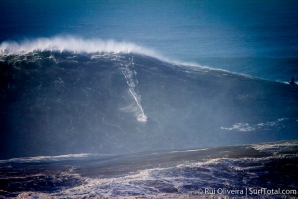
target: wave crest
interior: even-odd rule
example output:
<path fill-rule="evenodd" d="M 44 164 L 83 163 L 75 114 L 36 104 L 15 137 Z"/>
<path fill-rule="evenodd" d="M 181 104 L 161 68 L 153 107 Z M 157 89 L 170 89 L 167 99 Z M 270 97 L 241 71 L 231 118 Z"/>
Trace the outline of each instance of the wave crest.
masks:
<path fill-rule="evenodd" d="M 51 38 L 40 38 L 29 40 L 24 40 L 20 42 L 10 41 L 5 41 L 0 44 L 0 55 L 6 55 L 25 54 L 30 53 L 36 51 L 68 51 L 78 53 L 95 53 L 99 52 L 116 53 L 128 53 L 132 52 L 133 53 L 144 54 L 155 57 L 160 57 L 152 50 L 144 48 L 133 43 L 125 42 L 118 42 L 114 40 L 109 40 L 105 41 L 100 39 L 85 39 L 68 36 L 69 37 L 57 37 L 59 36 Z"/>
<path fill-rule="evenodd" d="M 132 53 L 141 54 L 159 59 L 160 60 L 177 65 L 189 66 L 194 67 L 199 67 L 207 69 L 211 69 L 210 67 L 204 66 L 204 67 L 199 64 L 191 62 L 182 62 L 174 59 L 170 59 L 151 49 L 140 46 L 130 42 L 119 42 L 112 39 L 108 40 L 96 39 L 98 38 L 87 39 L 71 36 L 56 36 L 49 38 L 43 38 L 27 39 L 19 42 L 13 41 L 5 41 L 0 44 L 0 56 L 11 55 L 22 55 L 34 52 L 53 51 L 61 52 L 65 51 L 77 53 Z"/>

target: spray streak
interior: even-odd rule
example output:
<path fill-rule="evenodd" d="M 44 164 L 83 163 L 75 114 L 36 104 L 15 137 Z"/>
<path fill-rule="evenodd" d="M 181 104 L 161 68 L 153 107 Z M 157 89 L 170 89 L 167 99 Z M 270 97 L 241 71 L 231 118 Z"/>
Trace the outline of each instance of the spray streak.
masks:
<path fill-rule="evenodd" d="M 141 115 L 138 116 L 138 121 L 143 121 L 143 122 L 147 121 L 147 117 L 144 113 L 143 109 L 138 99 L 137 98 L 136 93 L 130 89 L 129 90 L 130 92 L 137 104 L 137 105 L 139 108 L 141 112 Z"/>
<path fill-rule="evenodd" d="M 124 64 L 124 67 L 121 67 L 122 71 L 123 74 L 129 87 L 129 91 L 136 103 L 140 112 L 137 116 L 137 120 L 141 122 L 146 122 L 148 118 L 147 117 L 145 114 L 141 104 L 141 98 L 137 93 L 135 90 L 135 87 L 138 82 L 136 78 L 134 78 L 136 72 L 131 70 L 129 67 L 133 67 L 134 63 L 133 62 L 133 58 L 129 59 L 129 64 Z"/>

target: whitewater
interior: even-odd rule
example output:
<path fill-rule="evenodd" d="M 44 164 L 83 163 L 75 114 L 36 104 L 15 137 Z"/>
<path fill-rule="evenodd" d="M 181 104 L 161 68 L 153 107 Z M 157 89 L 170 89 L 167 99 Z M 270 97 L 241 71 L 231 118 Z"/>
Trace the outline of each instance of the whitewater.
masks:
<path fill-rule="evenodd" d="M 169 151 L 160 151 L 126 154 L 122 155 L 78 154 L 72 154 L 60 156 L 51 156 L 20 158 L 0 161 L 0 167 L 1 185 L 0 196 L 5 197 L 28 198 L 63 198 L 67 197 L 74 198 L 133 198 L 137 197 L 154 198 L 198 198 L 215 197 L 238 198 L 295 198 L 297 194 L 297 185 L 295 165 L 297 161 L 297 141 L 278 142 L 249 145 L 231 146 L 193 150 Z M 288 174 L 292 177 L 290 183 Z"/>

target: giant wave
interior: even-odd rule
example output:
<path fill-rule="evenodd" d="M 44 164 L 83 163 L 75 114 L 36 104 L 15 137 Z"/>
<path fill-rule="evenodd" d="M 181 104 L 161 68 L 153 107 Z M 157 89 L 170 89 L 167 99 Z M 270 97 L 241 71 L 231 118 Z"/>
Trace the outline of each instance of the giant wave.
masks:
<path fill-rule="evenodd" d="M 176 62 L 172 62 L 155 52 L 131 43 L 69 37 L 55 37 L 29 40 L 21 42 L 4 42 L 0 45 L 1 95 L 1 112 L 0 125 L 3 130 L 1 137 L 1 151 L 5 151 L 1 158 L 44 155 L 58 155 L 72 153 L 121 153 L 142 151 L 156 149 L 182 149 L 252 143 L 285 139 L 298 139 L 296 134 L 298 115 L 297 106 L 297 87 L 235 74 L 221 70 L 211 70 L 207 67 Z"/>

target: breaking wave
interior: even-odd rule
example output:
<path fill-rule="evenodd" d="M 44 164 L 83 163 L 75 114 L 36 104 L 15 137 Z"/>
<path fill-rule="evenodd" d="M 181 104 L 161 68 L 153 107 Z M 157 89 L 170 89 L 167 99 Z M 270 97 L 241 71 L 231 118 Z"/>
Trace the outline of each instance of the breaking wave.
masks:
<path fill-rule="evenodd" d="M 18 42 L 16 41 L 5 41 L 0 44 L 0 56 L 7 55 L 22 55 L 34 52 L 52 51 L 63 52 L 65 51 L 75 53 L 134 53 L 141 54 L 159 59 L 160 60 L 168 62 L 179 65 L 197 67 L 201 67 L 207 69 L 214 69 L 207 66 L 202 66 L 198 63 L 181 61 L 166 57 L 152 49 L 143 47 L 133 43 L 124 41 L 120 42 L 112 39 L 108 40 L 104 40 L 96 38 L 86 39 L 81 38 L 72 36 L 57 36 L 50 38 L 44 38 L 26 39 Z M 227 70 L 217 69 L 218 70 L 226 71 Z"/>
<path fill-rule="evenodd" d="M 285 139 L 298 139 L 296 134 L 298 114 L 297 107 L 297 87 L 289 85 L 252 78 L 220 70 L 211 70 L 206 67 L 194 67 L 190 64 L 181 66 L 167 61 L 155 52 L 130 43 L 92 39 L 83 39 L 72 37 L 38 38 L 20 42 L 5 42 L 0 45 L 0 103 L 0 127 L 5 131 L 0 140 L 0 149 L 6 150 L 6 146 L 13 148 L 16 143 L 25 148 L 14 153 L 8 152 L 2 156 L 8 158 L 26 156 L 42 156 L 81 153 L 121 153 L 169 149 L 174 150 L 270 141 Z"/>
<path fill-rule="evenodd" d="M 9 55 L 26 54 L 34 52 L 51 51 L 59 51 L 61 52 L 66 51 L 76 53 L 96 53 L 100 52 L 109 53 L 133 53 L 144 54 L 161 59 L 163 59 L 163 57 L 159 55 L 154 51 L 137 45 L 133 43 L 127 42 L 118 42 L 114 40 L 109 40 L 105 41 L 100 39 L 84 39 L 71 36 L 63 37 L 57 36 L 50 38 L 45 38 L 27 39 L 20 42 L 12 41 L 6 41 L 0 44 L 0 55 Z"/>

